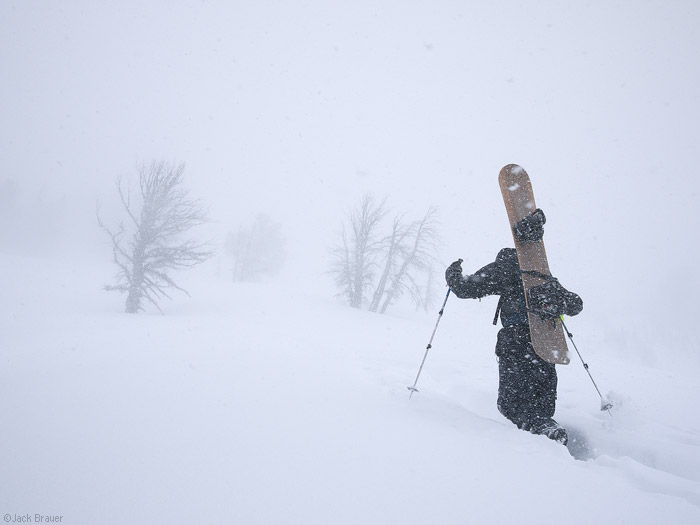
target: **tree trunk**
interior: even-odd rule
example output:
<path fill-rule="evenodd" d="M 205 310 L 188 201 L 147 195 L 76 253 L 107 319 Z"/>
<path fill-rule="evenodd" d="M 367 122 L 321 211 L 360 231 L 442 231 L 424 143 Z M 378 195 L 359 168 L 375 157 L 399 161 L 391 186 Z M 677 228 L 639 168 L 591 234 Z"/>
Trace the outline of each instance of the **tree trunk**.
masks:
<path fill-rule="evenodd" d="M 395 236 L 392 236 L 391 244 L 387 256 L 385 267 L 376 289 L 374 293 L 372 301 L 369 308 L 369 311 L 376 312 L 378 308 L 385 290 L 389 277 L 390 270 L 395 256 Z"/>
<path fill-rule="evenodd" d="M 131 279 L 126 302 L 126 313 L 137 314 L 141 309 L 141 304 L 143 296 L 144 268 L 144 246 L 138 245 L 135 250 L 134 255 Z"/>
<path fill-rule="evenodd" d="M 355 256 L 355 271 L 353 287 L 350 306 L 356 308 L 360 308 L 362 305 L 364 277 L 363 273 L 364 267 L 364 259 L 362 250 L 363 248 L 358 247 Z"/>
<path fill-rule="evenodd" d="M 408 269 L 409 265 L 413 263 L 420 241 L 420 230 L 419 230 L 415 239 L 413 250 L 404 260 L 401 267 L 395 276 L 387 293 L 383 304 L 380 313 L 384 314 L 394 298 Z"/>

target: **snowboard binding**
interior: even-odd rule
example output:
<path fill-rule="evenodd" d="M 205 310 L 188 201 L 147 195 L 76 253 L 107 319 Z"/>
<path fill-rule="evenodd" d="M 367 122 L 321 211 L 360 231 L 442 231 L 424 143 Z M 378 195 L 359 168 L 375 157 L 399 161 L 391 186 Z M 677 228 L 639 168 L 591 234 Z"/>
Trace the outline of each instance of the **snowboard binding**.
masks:
<path fill-rule="evenodd" d="M 536 242 L 542 240 L 544 233 L 543 227 L 546 222 L 546 218 L 544 213 L 541 209 L 537 208 L 534 212 L 518 221 L 513 227 L 515 236 L 519 242 L 523 243 Z"/>

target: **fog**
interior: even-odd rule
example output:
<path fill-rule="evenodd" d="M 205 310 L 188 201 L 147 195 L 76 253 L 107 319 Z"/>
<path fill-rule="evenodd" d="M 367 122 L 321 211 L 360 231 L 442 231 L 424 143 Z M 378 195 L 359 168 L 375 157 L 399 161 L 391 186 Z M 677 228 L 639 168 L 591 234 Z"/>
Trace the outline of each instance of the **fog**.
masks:
<path fill-rule="evenodd" d="M 546 243 L 552 272 L 584 298 L 590 329 L 622 333 L 620 347 L 635 347 L 635 338 L 655 337 L 696 351 L 697 344 L 679 323 L 698 316 L 697 237 L 695 151 L 700 137 L 698 3 L 693 1 L 535 2 L 351 2 L 78 2 L 5 1 L 0 5 L 0 114 L 2 252 L 41 255 L 67 254 L 109 263 L 109 247 L 94 214 L 99 201 L 107 220 L 119 220 L 114 179 L 135 176 L 138 163 L 159 159 L 186 163 L 187 186 L 209 207 L 212 223 L 203 234 L 222 244 L 227 233 L 262 212 L 284 225 L 289 253 L 287 271 L 312 286 L 325 284 L 328 248 L 339 232 L 345 213 L 366 191 L 387 198 L 391 210 L 420 217 L 430 205 L 439 206 L 444 246 L 438 257 L 446 264 L 461 256 L 469 272 L 492 260 L 499 248 L 512 244 L 496 179 L 502 165 L 517 162 L 530 172 L 538 204 L 548 216 Z"/>
<path fill-rule="evenodd" d="M 700 523 L 700 448 L 698 421 L 700 354 L 694 324 L 699 315 L 697 182 L 695 153 L 700 142 L 700 2 L 693 0 L 491 1 L 414 1 L 0 0 L 0 314 L 0 406 L 6 431 L 0 434 L 0 512 L 7 521 L 93 523 L 194 523 L 215 520 L 233 523 L 541 523 L 543 512 L 569 523 Z M 557 419 L 569 431 L 570 447 L 518 430 L 497 412 L 498 368 L 493 351 L 497 328 L 491 325 L 497 298 L 463 302 L 450 296 L 429 357 L 425 345 L 438 313 L 401 301 L 383 315 L 351 308 L 339 297 L 327 269 L 348 213 L 368 193 L 388 204 L 387 227 L 398 213 L 413 221 L 437 206 L 442 243 L 435 255 L 436 304 L 446 295 L 441 272 L 458 257 L 471 274 L 513 243 L 497 179 L 501 167 L 514 162 L 530 174 L 538 206 L 546 212 L 545 240 L 551 273 L 584 300 L 584 312 L 567 321 L 598 385 L 600 400 L 575 353 L 570 366 L 558 366 Z M 192 294 L 178 294 L 137 316 L 124 314 L 124 297 L 102 291 L 116 276 L 110 239 L 98 226 L 97 214 L 114 232 L 125 217 L 114 182 L 137 179 L 139 165 L 160 160 L 185 167 L 185 185 L 208 211 L 210 222 L 192 231 L 199 241 L 210 240 L 218 256 L 174 279 Z M 286 254 L 263 268 L 255 260 L 236 275 L 267 274 L 260 282 L 235 282 L 230 249 L 250 244 L 246 235 L 257 216 L 268 234 L 285 238 Z M 420 393 L 409 399 L 407 388 L 418 372 Z M 598 410 L 603 397 L 613 403 L 612 415 Z"/>

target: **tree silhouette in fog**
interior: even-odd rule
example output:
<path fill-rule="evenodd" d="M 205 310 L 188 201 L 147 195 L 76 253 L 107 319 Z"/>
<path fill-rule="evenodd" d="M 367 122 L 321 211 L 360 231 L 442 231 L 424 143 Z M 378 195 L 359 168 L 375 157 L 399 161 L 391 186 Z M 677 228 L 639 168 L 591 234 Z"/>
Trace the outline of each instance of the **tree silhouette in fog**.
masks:
<path fill-rule="evenodd" d="M 259 213 L 249 228 L 240 227 L 236 233 L 230 232 L 225 243 L 225 253 L 234 260 L 231 269 L 233 281 L 258 281 L 265 277 L 274 275 L 283 267 L 286 257 L 286 245 L 281 226 L 264 213 Z"/>
<path fill-rule="evenodd" d="M 106 290 L 126 293 L 126 313 L 136 313 L 142 311 L 144 302 L 152 303 L 160 312 L 159 301 L 163 298 L 170 298 L 168 292 L 173 289 L 186 293 L 171 277 L 171 272 L 193 267 L 203 262 L 213 255 L 207 243 L 183 237 L 193 228 L 207 221 L 206 213 L 199 201 L 189 198 L 189 192 L 183 186 L 184 164 L 174 165 L 155 161 L 150 164 L 138 166 L 138 188 L 129 185 L 126 189 L 121 180 L 117 180 L 117 189 L 126 218 L 126 226 L 122 220 L 116 229 L 105 226 L 98 215 L 99 226 L 110 236 L 113 250 L 113 260 L 119 269 L 116 278 L 116 284 L 104 286 Z"/>
<path fill-rule="evenodd" d="M 408 294 L 420 308 L 430 306 L 432 293 L 432 267 L 439 242 L 436 208 L 430 207 L 421 220 L 407 220 L 405 214 L 397 215 L 393 220 L 390 233 L 382 233 L 382 221 L 387 214 L 386 199 L 379 202 L 370 194 L 365 194 L 358 205 L 347 213 L 340 240 L 331 250 L 331 266 L 329 272 L 333 277 L 340 296 L 344 297 L 352 307 L 360 308 L 366 305 L 370 311 L 385 313 L 388 307 L 404 294 Z"/>

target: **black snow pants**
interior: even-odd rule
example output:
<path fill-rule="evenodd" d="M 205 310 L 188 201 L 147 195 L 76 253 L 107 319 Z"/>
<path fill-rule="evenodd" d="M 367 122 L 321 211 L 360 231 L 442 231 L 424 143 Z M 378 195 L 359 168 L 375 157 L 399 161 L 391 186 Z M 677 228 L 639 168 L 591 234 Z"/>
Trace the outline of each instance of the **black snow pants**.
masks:
<path fill-rule="evenodd" d="M 529 326 L 523 325 L 502 328 L 498 334 L 496 349 L 499 365 L 498 409 L 507 418 L 524 430 L 533 430 L 546 421 L 552 418 L 555 411 L 557 384 L 555 365 L 545 361 L 535 354 L 530 341 Z"/>

